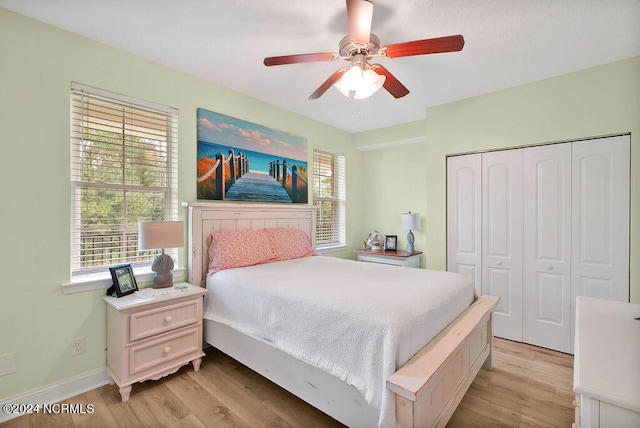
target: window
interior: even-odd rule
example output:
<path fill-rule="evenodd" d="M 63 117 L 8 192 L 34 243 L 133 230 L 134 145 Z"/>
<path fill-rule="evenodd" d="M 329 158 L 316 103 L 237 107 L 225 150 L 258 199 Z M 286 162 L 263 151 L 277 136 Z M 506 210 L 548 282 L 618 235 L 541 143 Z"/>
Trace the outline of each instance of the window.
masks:
<path fill-rule="evenodd" d="M 344 154 L 338 154 L 326 150 L 314 148 L 314 205 L 318 207 L 316 223 L 316 244 L 319 249 L 346 245 L 345 232 L 345 204 L 346 192 L 345 185 L 346 177 L 345 166 L 346 160 Z"/>
<path fill-rule="evenodd" d="M 138 251 L 138 221 L 168 221 L 177 219 L 177 110 L 159 106 L 78 84 L 71 83 L 71 214 L 71 259 L 73 275 L 104 271 L 107 267 L 122 263 L 149 264 L 160 251 Z M 175 258 L 178 252 L 174 249 L 168 252 Z"/>

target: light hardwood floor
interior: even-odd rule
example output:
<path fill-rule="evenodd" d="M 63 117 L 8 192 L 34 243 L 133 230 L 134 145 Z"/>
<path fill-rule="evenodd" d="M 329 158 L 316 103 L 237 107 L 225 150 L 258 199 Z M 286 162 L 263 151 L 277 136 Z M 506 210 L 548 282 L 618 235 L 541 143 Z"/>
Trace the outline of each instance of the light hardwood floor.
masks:
<path fill-rule="evenodd" d="M 94 412 L 90 414 L 25 415 L 2 424 L 2 428 L 43 427 L 51 428 L 98 427 L 166 427 L 175 428 L 190 427 L 341 427 L 337 422 L 265 379 L 215 349 L 208 348 L 199 372 L 194 372 L 190 365 L 183 368 L 177 373 L 161 380 L 135 384 L 128 402 L 122 404 L 117 386 L 107 385 L 64 401 L 71 404 L 93 404 Z M 447 426 L 452 428 L 463 427 L 569 427 L 573 421 L 572 356 L 528 345 L 500 339 L 495 339 L 496 351 L 493 371 L 481 370 Z"/>

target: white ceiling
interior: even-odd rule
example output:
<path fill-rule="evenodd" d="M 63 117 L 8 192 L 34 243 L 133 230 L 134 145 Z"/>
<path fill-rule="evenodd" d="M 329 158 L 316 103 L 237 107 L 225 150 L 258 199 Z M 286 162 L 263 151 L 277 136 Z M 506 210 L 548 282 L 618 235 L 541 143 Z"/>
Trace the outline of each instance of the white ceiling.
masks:
<path fill-rule="evenodd" d="M 338 51 L 338 41 L 347 33 L 345 0 L 336 0 L 0 0 L 2 7 L 165 65 L 350 132 L 357 132 L 423 119 L 429 107 L 635 56 L 640 55 L 640 0 L 375 0 L 372 32 L 380 38 L 382 45 L 435 37 L 463 34 L 466 44 L 461 52 L 378 60 L 410 90 L 409 96 L 396 100 L 383 89 L 365 101 L 348 99 L 332 88 L 318 100 L 307 100 L 308 96 L 336 70 L 344 66 L 343 60 L 269 67 L 262 65 L 263 57 L 303 53 Z"/>

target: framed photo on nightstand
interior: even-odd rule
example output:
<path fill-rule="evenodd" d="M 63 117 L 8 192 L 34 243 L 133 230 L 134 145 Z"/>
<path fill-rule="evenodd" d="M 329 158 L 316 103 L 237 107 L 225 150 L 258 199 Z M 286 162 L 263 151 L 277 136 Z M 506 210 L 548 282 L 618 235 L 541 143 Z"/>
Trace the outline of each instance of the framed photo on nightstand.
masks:
<path fill-rule="evenodd" d="M 396 251 L 397 247 L 397 235 L 386 235 L 385 240 L 385 250 Z"/>
<path fill-rule="evenodd" d="M 109 267 L 113 281 L 113 284 L 106 293 L 111 294 L 115 293 L 118 298 L 133 293 L 138 290 L 137 284 L 130 264 L 123 265 Z"/>

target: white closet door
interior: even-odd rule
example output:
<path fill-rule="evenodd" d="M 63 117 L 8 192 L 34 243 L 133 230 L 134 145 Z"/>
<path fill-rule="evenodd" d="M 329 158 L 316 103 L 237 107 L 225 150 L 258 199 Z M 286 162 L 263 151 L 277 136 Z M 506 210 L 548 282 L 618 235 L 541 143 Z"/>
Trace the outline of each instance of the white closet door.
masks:
<path fill-rule="evenodd" d="M 482 227 L 481 218 L 482 172 L 481 153 L 449 157 L 447 161 L 447 271 L 460 273 L 473 281 L 477 296 L 481 296 L 481 280 L 482 276 L 481 259 L 481 237 Z"/>
<path fill-rule="evenodd" d="M 482 294 L 501 297 L 494 313 L 494 332 L 495 336 L 522 341 L 522 264 L 523 238 L 522 156 L 522 150 L 508 150 L 504 151 L 484 153 L 482 159 L 483 169 L 483 202 L 482 206 L 483 242 L 482 261 L 483 265 Z"/>
<path fill-rule="evenodd" d="M 523 183 L 524 197 L 523 302 L 523 341 L 532 344 L 569 353 L 571 349 L 571 327 L 572 323 L 571 298 L 571 144 L 566 143 L 524 149 L 524 178 Z"/>
<path fill-rule="evenodd" d="M 572 227 L 573 232 L 572 245 L 572 265 L 573 303 L 578 295 L 629 302 L 629 244 L 630 154 L 630 135 L 576 142 L 572 144 L 573 160 L 573 192 Z"/>

